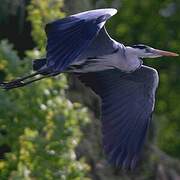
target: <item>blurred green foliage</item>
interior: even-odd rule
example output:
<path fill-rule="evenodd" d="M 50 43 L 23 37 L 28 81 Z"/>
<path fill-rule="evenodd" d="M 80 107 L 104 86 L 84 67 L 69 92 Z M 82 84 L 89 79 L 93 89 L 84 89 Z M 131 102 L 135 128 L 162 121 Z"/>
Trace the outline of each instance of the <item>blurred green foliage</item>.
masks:
<path fill-rule="evenodd" d="M 0 179 L 4 180 L 9 179 L 23 179 L 27 180 L 36 179 L 56 179 L 87 179 L 86 174 L 89 168 L 81 158 L 77 160 L 75 150 L 82 137 L 80 127 L 85 126 L 89 120 L 87 110 L 78 104 L 74 104 L 67 99 L 66 92 L 68 88 L 66 76 L 61 75 L 53 79 L 47 79 L 32 85 L 24 88 L 6 92 L 1 90 L 0 97 Z M 180 8 L 180 0 L 158 0 L 160 1 L 144 0 L 135 1 L 129 0 L 79 0 L 73 3 L 73 0 L 65 0 L 66 7 L 63 7 L 63 0 L 31 0 L 30 4 L 27 8 L 28 14 L 28 20 L 30 20 L 32 25 L 32 37 L 36 45 L 35 49 L 26 51 L 26 56 L 23 61 L 19 58 L 18 54 L 7 40 L 0 41 L 0 80 L 10 80 L 17 76 L 27 73 L 31 67 L 32 59 L 39 58 L 45 55 L 46 38 L 44 30 L 45 24 L 49 22 L 65 16 L 63 8 L 70 14 L 83 9 L 92 9 L 93 5 L 100 6 L 99 8 L 120 5 L 118 14 L 111 19 L 107 24 L 107 28 L 113 38 L 127 45 L 142 43 L 158 48 L 170 50 L 178 52 L 180 48 L 180 28 L 179 24 Z M 161 59 L 145 60 L 144 63 L 158 69 L 160 76 L 160 83 L 156 100 L 156 110 L 153 121 L 156 125 L 157 129 L 157 134 L 155 142 L 162 150 L 175 157 L 180 159 L 180 96 L 179 92 L 180 88 L 180 63 L 178 58 L 159 58 Z M 12 12 L 16 13 L 16 9 L 21 5 L 20 1 L 0 0 L 1 4 L 0 9 L 0 21 L 5 21 L 11 9 L 8 7 L 13 7 Z M 3 149 L 10 152 L 4 154 Z M 143 178 L 147 172 L 143 171 Z M 145 167 L 148 173 L 150 173 L 149 169 Z"/>
<path fill-rule="evenodd" d="M 83 126 L 88 122 L 87 109 L 76 103 L 72 103 L 66 96 L 66 90 L 68 87 L 66 78 L 63 74 L 53 79 L 47 79 L 36 84 L 34 84 L 28 87 L 11 91 L 0 91 L 0 150 L 7 146 L 10 153 L 1 153 L 0 168 L 0 179 L 4 180 L 9 179 L 21 179 L 25 180 L 36 179 L 40 180 L 43 179 L 53 180 L 58 179 L 73 179 L 71 180 L 86 179 L 86 173 L 89 167 L 85 164 L 83 159 L 78 159 L 77 161 L 75 150 L 82 136 L 80 129 Z M 65 15 L 59 10 L 62 5 L 62 1 L 55 1 L 51 0 L 45 1 L 40 1 L 32 0 L 28 8 L 29 15 L 29 19 L 32 23 L 33 30 L 32 33 L 33 37 L 37 44 L 37 46 L 34 50 L 28 51 L 24 61 L 20 60 L 17 53 L 9 42 L 5 40 L 0 42 L 0 70 L 1 80 L 9 80 L 16 76 L 21 75 L 29 71 L 31 63 L 30 58 L 36 58 L 42 56 L 44 52 L 43 48 L 45 45 L 45 36 L 43 30 L 44 24 L 55 18 L 59 18 Z"/>
<path fill-rule="evenodd" d="M 65 14 L 60 10 L 63 6 L 63 1 L 61 0 L 42 0 L 41 2 L 33 0 L 31 0 L 31 4 L 28 7 L 28 11 L 29 17 L 28 15 L 28 20 L 30 20 L 32 24 L 32 36 L 34 40 L 37 44 L 38 48 L 43 49 L 45 48 L 46 40 L 45 32 L 44 30 L 45 26 L 48 22 L 56 20 L 60 18 L 64 17 Z"/>
<path fill-rule="evenodd" d="M 0 19 L 0 23 L 3 23 L 1 22 L 5 23 L 9 18 L 9 16 L 14 15 L 17 13 L 17 10 L 22 8 L 23 4 L 21 1 L 17 0 L 12 1 L 10 0 L 0 0 L 0 5 L 1 3 L 0 10 L 0 15 L 1 13 Z"/>

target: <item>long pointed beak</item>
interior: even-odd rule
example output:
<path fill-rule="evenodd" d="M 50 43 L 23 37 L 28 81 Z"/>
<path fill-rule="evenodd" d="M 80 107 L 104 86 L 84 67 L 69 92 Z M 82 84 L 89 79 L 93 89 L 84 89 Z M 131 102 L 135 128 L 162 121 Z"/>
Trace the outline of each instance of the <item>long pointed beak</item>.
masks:
<path fill-rule="evenodd" d="M 173 57 L 178 56 L 180 55 L 178 54 L 173 52 L 165 51 L 157 49 L 153 49 L 153 53 L 154 53 L 161 56 L 175 56 Z"/>

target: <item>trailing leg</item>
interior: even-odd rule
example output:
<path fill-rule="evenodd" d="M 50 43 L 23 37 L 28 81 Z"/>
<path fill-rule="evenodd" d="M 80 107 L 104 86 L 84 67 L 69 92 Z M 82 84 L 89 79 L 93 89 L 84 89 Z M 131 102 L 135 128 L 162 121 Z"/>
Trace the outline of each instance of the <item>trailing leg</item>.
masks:
<path fill-rule="evenodd" d="M 0 87 L 4 89 L 8 90 L 20 87 L 23 87 L 24 86 L 32 83 L 39 80 L 52 76 L 56 75 L 58 75 L 53 73 L 47 74 L 42 74 L 42 72 L 40 71 L 37 72 L 27 76 L 16 79 L 9 82 L 4 82 L 0 83 Z M 38 76 L 36 75 L 41 75 L 41 77 L 35 78 L 34 77 Z M 25 81 L 26 80 L 28 81 Z"/>

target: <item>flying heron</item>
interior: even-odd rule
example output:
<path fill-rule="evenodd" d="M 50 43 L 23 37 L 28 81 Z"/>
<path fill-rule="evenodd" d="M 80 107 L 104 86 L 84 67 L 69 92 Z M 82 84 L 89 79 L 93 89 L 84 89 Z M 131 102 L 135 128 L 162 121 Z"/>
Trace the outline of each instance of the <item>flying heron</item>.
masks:
<path fill-rule="evenodd" d="M 109 8 L 105 9 L 100 9 L 79 13 L 50 23 L 46 25 L 45 29 L 47 36 L 47 53 L 46 58 L 34 60 L 33 65 L 33 69 L 36 73 L 8 82 L 4 82 L 0 84 L 1 87 L 7 90 L 24 86 L 38 80 L 48 77 L 57 75 L 64 72 L 68 72 L 76 74 L 81 81 L 87 86 L 91 88 L 101 99 L 101 104 L 102 110 L 101 117 L 102 121 L 103 147 L 109 162 L 118 167 L 122 167 L 130 169 L 134 168 L 136 164 L 143 145 L 154 107 L 155 101 L 155 92 L 158 85 L 158 74 L 156 70 L 150 67 L 144 66 L 142 60 L 144 58 L 154 58 L 164 56 L 178 56 L 178 54 L 171 52 L 159 50 L 142 44 L 131 46 L 126 46 L 112 39 L 108 34 L 104 26 L 107 20 L 117 13 L 116 9 Z"/>

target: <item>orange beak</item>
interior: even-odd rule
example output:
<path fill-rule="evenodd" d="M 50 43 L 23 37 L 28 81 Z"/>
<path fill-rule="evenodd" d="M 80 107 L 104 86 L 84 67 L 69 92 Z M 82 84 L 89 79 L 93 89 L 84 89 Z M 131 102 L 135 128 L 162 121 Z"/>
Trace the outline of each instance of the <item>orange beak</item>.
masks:
<path fill-rule="evenodd" d="M 179 54 L 172 52 L 166 51 L 155 49 L 154 48 L 153 53 L 154 53 L 161 56 L 171 56 L 176 57 L 174 56 L 179 56 Z"/>

